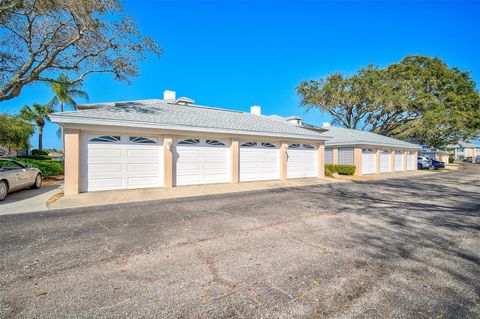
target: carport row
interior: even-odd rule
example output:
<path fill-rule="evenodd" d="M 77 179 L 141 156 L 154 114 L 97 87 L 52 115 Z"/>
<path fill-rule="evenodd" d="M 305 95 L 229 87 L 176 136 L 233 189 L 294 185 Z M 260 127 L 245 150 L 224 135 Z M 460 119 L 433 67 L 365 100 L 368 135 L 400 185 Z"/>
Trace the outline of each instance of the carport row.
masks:
<path fill-rule="evenodd" d="M 307 142 L 288 142 L 265 139 L 224 138 L 218 137 L 201 138 L 194 136 L 178 137 L 159 135 L 116 133 L 97 133 L 66 129 L 65 134 L 66 148 L 65 195 L 72 195 L 81 192 L 135 188 L 167 187 L 216 183 L 236 183 L 250 181 L 273 180 L 281 180 L 293 178 L 324 177 L 324 163 L 352 164 L 356 166 L 357 175 L 416 169 L 415 161 L 416 150 L 375 149 L 366 147 L 325 147 L 323 141 Z"/>

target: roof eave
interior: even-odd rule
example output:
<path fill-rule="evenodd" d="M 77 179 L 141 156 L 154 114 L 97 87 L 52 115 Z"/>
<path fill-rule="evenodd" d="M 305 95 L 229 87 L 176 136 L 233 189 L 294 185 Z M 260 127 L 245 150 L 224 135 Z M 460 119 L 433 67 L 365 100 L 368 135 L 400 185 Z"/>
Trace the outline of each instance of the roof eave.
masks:
<path fill-rule="evenodd" d="M 357 145 L 366 145 L 366 146 L 370 145 L 382 147 L 391 147 L 402 148 L 417 149 L 421 149 L 421 147 L 422 146 L 413 144 L 409 145 L 403 145 L 391 143 L 383 143 L 368 141 L 357 141 L 339 142 L 335 142 L 327 141 L 324 146 L 336 146 Z"/>
<path fill-rule="evenodd" d="M 252 131 L 206 127 L 182 125 L 176 125 L 136 121 L 126 121 L 110 119 L 100 119 L 83 117 L 69 116 L 62 114 L 51 114 L 50 117 L 51 121 L 60 125 L 65 126 L 78 124 L 83 125 L 98 125 L 131 127 L 166 130 L 177 131 L 182 131 L 205 132 L 209 133 L 232 134 L 260 136 L 280 138 L 287 138 L 303 140 L 309 140 L 324 141 L 328 139 L 328 137 L 320 136 L 295 134 L 258 131 Z"/>

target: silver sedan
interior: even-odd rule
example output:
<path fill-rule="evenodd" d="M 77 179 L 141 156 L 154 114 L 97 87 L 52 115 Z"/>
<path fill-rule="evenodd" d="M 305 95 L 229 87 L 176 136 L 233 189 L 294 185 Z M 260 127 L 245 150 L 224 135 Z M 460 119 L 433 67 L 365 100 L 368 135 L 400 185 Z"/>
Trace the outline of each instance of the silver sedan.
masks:
<path fill-rule="evenodd" d="M 7 195 L 9 193 L 13 191 L 28 187 L 36 189 L 40 188 L 42 184 L 42 178 L 40 170 L 36 168 L 31 168 L 24 165 L 16 161 L 8 159 L 0 159 L 0 201 L 3 201 Z"/>

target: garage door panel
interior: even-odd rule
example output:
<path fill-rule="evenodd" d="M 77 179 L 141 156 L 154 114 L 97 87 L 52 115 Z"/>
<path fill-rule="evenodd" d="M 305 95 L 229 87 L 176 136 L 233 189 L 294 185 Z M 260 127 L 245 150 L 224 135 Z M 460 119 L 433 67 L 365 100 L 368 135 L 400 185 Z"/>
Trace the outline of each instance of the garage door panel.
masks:
<path fill-rule="evenodd" d="M 122 157 L 122 149 L 118 146 L 115 148 L 108 147 L 104 148 L 89 147 L 88 150 L 88 154 L 89 158 L 94 159 L 112 159 L 117 160 L 117 159 Z"/>
<path fill-rule="evenodd" d="M 89 178 L 88 183 L 88 189 L 91 191 L 110 190 L 121 189 L 123 180 L 122 177 L 112 177 L 110 178 L 104 177 L 100 178 Z"/>
<path fill-rule="evenodd" d="M 362 174 L 375 174 L 376 172 L 376 155 L 374 150 L 368 149 L 363 149 L 362 152 L 362 166 L 361 168 Z"/>
<path fill-rule="evenodd" d="M 158 159 L 159 157 L 159 152 L 152 151 L 151 149 L 127 149 L 127 157 L 131 159 L 135 158 L 148 159 Z"/>
<path fill-rule="evenodd" d="M 92 163 L 88 165 L 88 169 L 89 173 L 95 173 L 100 175 L 104 174 L 119 173 L 121 174 L 123 169 L 123 164 L 121 163 Z"/>
<path fill-rule="evenodd" d="M 241 143 L 252 146 L 251 147 L 245 146 L 240 146 L 240 182 L 248 181 L 269 180 L 280 179 L 279 160 L 279 147 L 266 147 L 266 145 L 275 145 L 273 144 L 267 144 L 264 142 Z"/>
<path fill-rule="evenodd" d="M 113 135 L 110 143 L 105 141 L 105 135 L 102 135 L 102 141 L 98 142 L 98 135 L 89 135 L 87 134 L 82 136 L 82 155 L 87 165 L 82 166 L 81 179 L 81 190 L 93 191 L 132 188 L 153 187 L 158 187 L 163 185 L 163 156 L 162 141 L 154 138 L 149 138 L 156 143 L 144 144 L 134 144 L 137 142 L 131 140 L 129 136 Z"/>
<path fill-rule="evenodd" d="M 185 185 L 215 183 L 225 183 L 230 181 L 230 149 L 226 142 L 215 140 L 213 144 L 210 144 L 212 140 L 200 139 L 195 139 L 183 139 L 176 142 L 183 143 L 188 140 L 189 145 L 177 145 L 176 150 L 175 181 L 176 185 Z"/>
<path fill-rule="evenodd" d="M 391 170 L 391 152 L 387 150 L 382 150 L 380 154 L 380 172 L 383 173 L 390 172 Z"/>
<path fill-rule="evenodd" d="M 315 177 L 318 175 L 317 160 L 317 153 L 316 149 L 308 148 L 303 144 L 295 144 L 289 146 L 287 160 L 287 178 L 296 178 Z"/>
<path fill-rule="evenodd" d="M 158 182 L 159 175 L 156 175 L 152 176 L 142 176 L 128 177 L 128 186 L 129 188 L 148 187 L 153 187 L 157 186 Z"/>
<path fill-rule="evenodd" d="M 404 170 L 403 165 L 403 153 L 397 153 L 396 151 L 395 155 L 395 159 L 394 166 L 395 171 L 402 171 Z"/>

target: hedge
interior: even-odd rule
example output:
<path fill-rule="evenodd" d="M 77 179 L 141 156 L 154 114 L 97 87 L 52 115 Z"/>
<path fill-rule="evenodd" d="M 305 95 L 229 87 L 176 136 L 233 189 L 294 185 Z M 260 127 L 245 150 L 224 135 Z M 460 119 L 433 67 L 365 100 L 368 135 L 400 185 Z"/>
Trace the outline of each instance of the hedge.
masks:
<path fill-rule="evenodd" d="M 56 176 L 64 172 L 64 165 L 63 161 L 51 160 L 39 160 L 30 158 L 20 157 L 15 158 L 15 160 L 27 166 L 40 169 L 43 177 L 49 177 Z"/>
<path fill-rule="evenodd" d="M 47 155 L 33 155 L 29 156 L 18 156 L 18 158 L 30 159 L 39 160 L 52 160 L 52 157 Z"/>
<path fill-rule="evenodd" d="M 355 173 L 356 168 L 354 165 L 336 164 L 325 164 L 325 175 L 331 177 L 335 173 L 337 173 L 341 175 L 354 175 Z"/>
<path fill-rule="evenodd" d="M 43 155 L 48 156 L 48 152 L 42 150 L 34 149 L 31 151 L 32 155 Z"/>
<path fill-rule="evenodd" d="M 453 158 L 448 158 L 448 163 L 449 163 L 451 164 L 455 162 L 455 159 Z"/>

